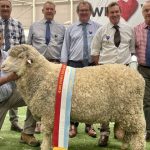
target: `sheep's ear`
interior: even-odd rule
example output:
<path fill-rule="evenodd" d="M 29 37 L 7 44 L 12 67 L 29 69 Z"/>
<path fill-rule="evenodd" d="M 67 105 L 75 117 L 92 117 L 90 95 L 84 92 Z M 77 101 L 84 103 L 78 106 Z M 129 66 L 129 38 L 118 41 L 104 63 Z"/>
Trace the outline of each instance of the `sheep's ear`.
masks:
<path fill-rule="evenodd" d="M 32 60 L 31 59 L 27 59 L 27 63 L 30 64 L 32 64 Z"/>
<path fill-rule="evenodd" d="M 27 63 L 31 65 L 33 62 L 33 57 L 32 56 L 28 56 L 27 54 L 27 58 L 25 59 L 27 59 Z"/>

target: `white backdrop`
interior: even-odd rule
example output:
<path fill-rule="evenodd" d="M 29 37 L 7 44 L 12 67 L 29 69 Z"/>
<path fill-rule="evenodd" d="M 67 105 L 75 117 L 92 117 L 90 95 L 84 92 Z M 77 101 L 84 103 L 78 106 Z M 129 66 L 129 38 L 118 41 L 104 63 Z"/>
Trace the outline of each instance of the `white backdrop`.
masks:
<path fill-rule="evenodd" d="M 141 7 L 143 6 L 141 6 L 145 0 L 116 0 L 117 1 L 118 1 L 122 9 L 122 17 L 121 19 L 128 22 L 131 26 L 134 26 L 142 22 L 143 20 L 142 12 L 141 11 Z M 108 17 L 107 19 L 105 12 L 107 5 L 111 2 L 115 0 L 89 0 L 88 1 L 92 4 L 94 12 L 93 14 L 95 14 L 90 18 L 95 21 L 96 21 L 101 24 L 103 25 L 104 24 L 108 21 Z"/>

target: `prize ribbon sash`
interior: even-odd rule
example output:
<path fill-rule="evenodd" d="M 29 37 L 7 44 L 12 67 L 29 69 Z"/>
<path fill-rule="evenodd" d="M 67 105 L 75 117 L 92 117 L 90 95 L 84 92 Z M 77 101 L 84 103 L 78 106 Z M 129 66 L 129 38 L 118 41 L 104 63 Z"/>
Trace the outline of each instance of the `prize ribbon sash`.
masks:
<path fill-rule="evenodd" d="M 68 149 L 69 135 L 70 121 L 71 103 L 72 93 L 74 81 L 75 75 L 75 68 L 70 67 L 65 65 L 62 65 L 59 76 L 57 88 L 56 94 L 55 111 L 54 120 L 53 139 L 52 144 L 53 142 L 53 150 L 66 150 Z"/>

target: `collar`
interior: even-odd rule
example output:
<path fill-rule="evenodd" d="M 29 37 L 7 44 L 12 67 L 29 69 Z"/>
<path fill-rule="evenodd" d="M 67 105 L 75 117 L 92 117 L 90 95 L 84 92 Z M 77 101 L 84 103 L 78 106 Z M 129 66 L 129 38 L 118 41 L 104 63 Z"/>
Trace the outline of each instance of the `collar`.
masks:
<path fill-rule="evenodd" d="M 149 24 L 148 26 L 144 21 L 143 26 L 143 28 L 146 29 L 150 28 Z"/>
<path fill-rule="evenodd" d="M 4 21 L 6 20 L 1 18 L 2 22 L 6 22 Z M 8 21 L 9 23 L 11 20 L 11 18 L 9 18 Z"/>
<path fill-rule="evenodd" d="M 109 24 L 110 28 L 114 28 L 115 25 L 110 22 Z M 120 28 L 121 27 L 121 23 L 120 22 L 117 24 L 119 27 Z"/>
<path fill-rule="evenodd" d="M 48 20 L 44 19 L 41 21 L 45 24 L 47 21 Z M 53 20 L 51 20 L 51 24 L 52 24 L 56 21 Z"/>
<path fill-rule="evenodd" d="M 77 24 L 77 26 L 79 26 L 83 24 L 81 21 L 78 21 Z M 86 23 L 90 25 L 92 24 L 92 21 L 90 20 Z"/>

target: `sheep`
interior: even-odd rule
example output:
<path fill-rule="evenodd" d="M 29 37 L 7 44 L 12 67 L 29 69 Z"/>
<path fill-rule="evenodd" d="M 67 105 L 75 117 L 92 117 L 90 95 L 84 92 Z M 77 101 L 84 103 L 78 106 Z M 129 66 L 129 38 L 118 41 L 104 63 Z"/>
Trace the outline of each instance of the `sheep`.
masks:
<path fill-rule="evenodd" d="M 106 64 L 108 65 L 92 66 L 93 67 L 77 68 L 76 71 L 74 85 L 72 95 L 71 116 L 71 120 L 92 124 L 95 123 L 101 123 L 114 122 L 118 124 L 120 129 L 124 132 L 123 140 L 122 149 L 129 149 L 129 145 L 132 150 L 144 150 L 145 148 L 144 131 L 145 133 L 145 121 L 143 111 L 143 102 L 144 88 L 145 84 L 143 79 L 141 75 L 136 71 L 124 65 L 116 64 Z M 20 78 L 16 81 L 17 87 L 36 120 L 40 119 L 43 127 L 43 141 L 41 145 L 41 150 L 48 150 L 51 145 L 51 136 L 53 131 L 55 98 L 56 91 L 58 78 L 61 66 L 61 64 L 54 64 L 46 60 L 36 49 L 31 46 L 23 44 L 25 45 L 18 45 L 10 49 L 8 58 L 4 62 L 1 67 L 4 71 L 9 72 L 15 72 Z"/>

